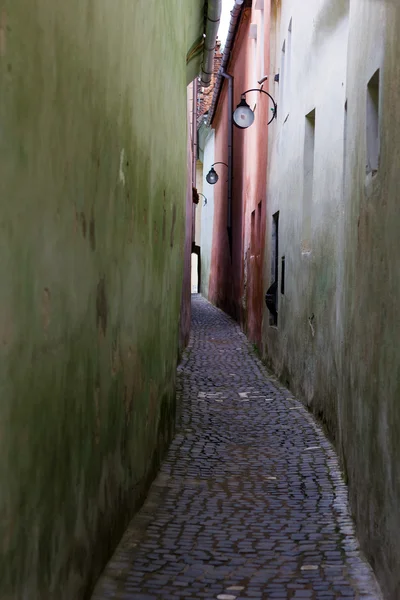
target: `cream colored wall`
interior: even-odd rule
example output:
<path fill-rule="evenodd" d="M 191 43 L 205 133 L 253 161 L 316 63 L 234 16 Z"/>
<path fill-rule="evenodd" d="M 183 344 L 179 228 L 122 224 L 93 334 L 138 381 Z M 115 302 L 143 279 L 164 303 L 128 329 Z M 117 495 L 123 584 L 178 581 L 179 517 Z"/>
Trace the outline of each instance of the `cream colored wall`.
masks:
<path fill-rule="evenodd" d="M 278 328 L 270 327 L 266 309 L 263 330 L 264 353 L 269 364 L 325 423 L 338 449 L 349 484 L 350 498 L 363 548 L 371 559 L 387 597 L 394 600 L 400 598 L 400 577 L 397 564 L 400 553 L 400 480 L 397 475 L 400 458 L 400 354 L 398 341 L 400 336 L 399 302 L 400 298 L 399 230 L 400 84 L 400 5 L 392 0 L 307 0 L 306 4 L 291 0 L 283 0 L 274 14 L 271 55 L 271 76 L 280 71 L 282 47 L 292 18 L 291 94 L 282 98 L 282 87 L 288 90 L 288 81 L 275 84 L 274 93 L 279 103 L 277 120 L 270 128 L 267 230 L 271 231 L 272 214 L 280 211 L 279 258 L 286 257 L 285 294 L 278 297 Z M 367 84 L 378 67 L 380 71 L 379 145 L 381 154 L 376 175 L 367 174 Z M 311 218 L 309 239 L 304 240 L 304 189 L 305 116 L 314 108 L 315 112 L 315 145 L 313 191 L 308 197 Z M 266 253 L 265 288 L 271 283 L 270 237 Z"/>
<path fill-rule="evenodd" d="M 337 430 L 337 415 L 335 385 L 337 374 L 337 350 L 334 343 L 336 331 L 336 257 L 338 241 L 337 225 L 342 205 L 343 135 L 346 75 L 348 16 L 345 5 L 340 1 L 333 10 L 331 0 L 309 0 L 306 5 L 288 0 L 282 2 L 281 13 L 277 15 L 276 29 L 273 33 L 274 46 L 271 50 L 271 80 L 276 73 L 280 73 L 280 81 L 269 88 L 278 102 L 278 118 L 270 126 L 267 204 L 267 234 L 265 276 L 265 289 L 271 284 L 271 246 L 272 216 L 279 210 L 279 267 L 278 328 L 269 327 L 269 313 L 264 312 L 264 345 L 271 364 L 317 412 L 323 410 L 325 420 L 332 431 Z M 306 117 L 312 110 L 316 112 L 313 196 L 304 189 L 304 161 Z M 288 75 L 288 29 L 292 21 L 292 44 L 290 62 L 291 79 L 282 79 Z M 282 255 L 286 262 L 285 295 L 280 293 Z M 306 224 L 303 217 L 308 204 L 310 217 L 311 240 L 305 239 Z M 282 45 L 286 43 L 286 65 L 282 70 Z"/>
<path fill-rule="evenodd" d="M 202 270 L 201 279 L 201 293 L 208 299 L 209 278 L 210 276 L 214 215 L 214 186 L 207 183 L 206 176 L 211 166 L 215 160 L 214 152 L 215 140 L 215 133 L 213 129 L 209 129 L 207 133 L 205 140 L 203 151 L 203 173 L 202 190 L 207 199 L 207 205 L 202 207 L 201 218 L 201 235 L 200 239 L 201 253 L 201 266 Z M 204 198 L 201 198 L 204 205 Z"/>
<path fill-rule="evenodd" d="M 338 295 L 338 319 L 342 354 L 339 406 L 340 441 L 350 485 L 350 497 L 363 547 L 371 557 L 387 598 L 394 600 L 400 599 L 400 573 L 398 568 L 400 552 L 400 480 L 399 476 L 400 452 L 400 319 L 399 315 L 400 291 L 399 235 L 400 141 L 400 5 L 396 0 L 351 0 L 347 88 L 348 115 L 347 120 L 343 226 L 341 291 Z M 378 171 L 375 176 L 366 173 L 367 87 L 369 80 L 378 68 L 380 72 L 379 146 L 380 152 Z"/>
<path fill-rule="evenodd" d="M 196 207 L 195 235 L 195 241 L 196 245 L 201 245 L 201 228 L 202 208 L 204 204 L 204 197 L 200 195 L 199 203 Z M 199 193 L 203 193 L 203 164 L 198 160 L 196 163 L 196 188 Z"/>

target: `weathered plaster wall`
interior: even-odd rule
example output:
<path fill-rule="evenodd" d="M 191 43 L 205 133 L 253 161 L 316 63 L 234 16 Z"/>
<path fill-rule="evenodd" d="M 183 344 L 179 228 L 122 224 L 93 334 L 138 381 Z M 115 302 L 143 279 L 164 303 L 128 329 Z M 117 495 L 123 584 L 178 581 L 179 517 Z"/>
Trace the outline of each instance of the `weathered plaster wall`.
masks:
<path fill-rule="evenodd" d="M 227 181 L 221 177 L 215 188 L 215 212 L 209 299 L 239 321 L 251 340 L 260 344 L 263 313 L 263 266 L 266 214 L 266 171 L 268 140 L 267 123 L 271 114 L 271 104 L 266 96 L 252 92 L 246 97 L 251 106 L 257 104 L 256 119 L 252 127 L 244 131 L 234 127 L 233 138 L 232 230 L 233 234 L 232 261 L 230 257 L 227 230 Z M 269 54 L 269 3 L 265 1 L 263 10 L 258 9 L 263 3 L 254 3 L 252 8 L 247 7 L 243 11 L 227 71 L 233 76 L 234 96 L 234 109 L 239 102 L 242 93 L 250 88 L 258 88 L 258 80 L 265 75 Z M 216 141 L 215 160 L 227 161 L 228 143 L 228 83 L 224 81 L 213 123 Z M 225 175 L 225 169 L 222 165 L 219 169 L 220 175 Z M 263 87 L 268 90 L 268 82 Z"/>
<path fill-rule="evenodd" d="M 0 596 L 4 598 L 81 599 L 105 562 L 142 495 L 171 436 L 174 420 L 174 391 L 183 260 L 186 166 L 186 52 L 194 40 L 187 36 L 201 20 L 202 2 L 195 0 L 116 1 L 93 0 L 3 0 L 0 9 L 0 126 L 1 235 L 0 348 L 1 423 L 0 496 L 1 532 Z M 166 145 L 173 142 L 173 153 Z"/>
<path fill-rule="evenodd" d="M 398 474 L 400 459 L 400 348 L 399 344 L 400 332 L 399 304 L 400 294 L 399 234 L 400 136 L 400 5 L 395 1 L 351 0 L 347 90 L 348 105 L 345 184 L 344 191 L 343 282 L 339 307 L 342 347 L 342 385 L 339 397 L 339 414 L 342 451 L 350 485 L 350 497 L 362 543 L 373 563 L 387 598 L 393 600 L 400 598 L 400 575 L 398 567 L 400 552 L 400 480 Z M 376 176 L 366 175 L 366 109 L 367 85 L 376 69 L 380 69 L 380 158 Z"/>
<path fill-rule="evenodd" d="M 191 255 L 193 236 L 193 175 L 192 171 L 193 163 L 193 150 L 192 129 L 193 107 L 193 82 L 187 87 L 187 104 L 186 108 L 187 112 L 187 174 L 186 189 L 185 212 L 185 236 L 183 252 L 183 275 L 181 299 L 180 320 L 179 345 L 179 353 L 182 353 L 189 340 L 191 315 Z"/>
<path fill-rule="evenodd" d="M 201 251 L 201 267 L 202 271 L 201 280 L 201 294 L 209 300 L 209 283 L 211 264 L 213 225 L 214 213 L 214 192 L 215 186 L 208 184 L 205 178 L 211 166 L 215 162 L 214 155 L 214 141 L 215 137 L 214 130 L 210 129 L 205 139 L 203 153 L 203 180 L 202 184 L 203 192 L 207 200 L 207 204 L 202 208 L 201 215 L 201 235 L 200 239 Z M 204 205 L 204 198 L 201 198 Z"/>
<path fill-rule="evenodd" d="M 209 280 L 208 295 L 210 301 L 217 306 L 232 315 L 234 311 L 232 291 L 232 270 L 229 251 L 229 246 L 227 230 L 227 196 L 228 190 L 227 175 L 228 169 L 223 165 L 216 165 L 215 169 L 219 176 L 219 180 L 214 186 L 214 208 L 210 274 Z M 214 146 L 214 162 L 223 162 L 227 164 L 228 158 L 227 138 L 228 132 L 228 113 L 226 88 L 223 88 L 215 117 L 212 125 L 215 131 Z M 208 173 L 208 165 L 205 165 L 204 173 Z"/>
<path fill-rule="evenodd" d="M 248 130 L 235 129 L 235 138 L 237 145 L 243 144 L 242 165 L 244 181 L 243 192 L 243 279 L 241 293 L 241 324 L 251 341 L 261 344 L 261 339 L 263 312 L 263 264 L 265 241 L 266 215 L 266 190 L 268 135 L 268 122 L 271 116 L 272 103 L 266 95 L 251 91 L 246 97 L 250 107 L 256 105 L 255 121 Z M 259 88 L 258 80 L 269 74 L 269 0 L 262 3 L 253 2 L 252 10 L 247 12 L 245 17 L 250 23 L 250 30 L 240 41 L 241 46 L 236 49 L 238 55 L 243 53 L 248 57 L 244 66 L 246 77 L 245 82 L 237 76 L 237 83 L 246 86 L 241 89 L 236 89 L 238 103 L 241 92 L 247 89 Z M 270 82 L 266 81 L 263 85 L 264 90 L 269 91 Z M 261 11 L 258 6 L 264 7 Z"/>
<path fill-rule="evenodd" d="M 215 200 L 214 205 L 213 238 L 209 287 L 209 300 L 239 321 L 241 317 L 241 305 L 243 277 L 243 215 L 245 178 L 243 164 L 245 139 L 242 132 L 234 128 L 233 133 L 233 169 L 232 202 L 232 259 L 230 253 L 227 226 L 227 205 L 228 199 L 227 168 L 218 164 L 220 179 L 215 186 L 214 196 Z M 245 9 L 245 14 L 240 24 L 237 34 L 231 60 L 226 71 L 234 77 L 233 85 L 234 107 L 238 104 L 242 92 L 247 82 L 248 47 L 247 43 L 251 10 Z M 228 162 L 228 86 L 226 80 L 223 85 L 212 125 L 215 130 L 215 161 Z"/>
<path fill-rule="evenodd" d="M 272 15 L 277 28 L 276 41 L 271 58 L 271 72 L 279 72 L 282 46 L 292 17 L 291 89 L 296 92 L 282 101 L 282 82 L 276 85 L 275 95 L 280 99 L 281 109 L 277 123 L 271 128 L 268 193 L 269 203 L 267 227 L 271 231 L 272 215 L 279 210 L 279 257 L 286 256 L 285 295 L 279 294 L 278 328 L 268 327 L 268 318 L 263 319 L 267 360 L 274 369 L 326 424 L 341 455 L 350 490 L 350 500 L 363 548 L 372 562 L 387 598 L 394 600 L 400 597 L 400 578 L 398 570 L 400 517 L 399 513 L 400 485 L 397 473 L 400 458 L 399 379 L 399 344 L 400 326 L 398 307 L 400 293 L 398 257 L 398 207 L 400 128 L 400 43 L 399 39 L 400 7 L 396 1 L 357 0 L 345 1 L 311 0 L 300 7 L 296 1 L 284 1 Z M 380 154 L 377 174 L 367 174 L 367 85 L 378 68 L 380 72 L 379 142 Z M 313 192 L 308 209 L 304 211 L 304 159 L 305 115 L 315 111 L 315 146 Z M 265 288 L 270 282 L 271 236 L 267 243 Z M 304 214 L 311 216 L 308 226 L 304 226 Z"/>
<path fill-rule="evenodd" d="M 281 11 L 272 12 L 275 45 L 271 51 L 271 73 L 280 73 L 280 82 L 270 88 L 278 103 L 278 119 L 270 127 L 267 222 L 268 239 L 265 266 L 265 291 L 272 282 L 272 254 L 273 250 L 272 227 L 273 215 L 279 210 L 278 289 L 278 327 L 270 327 L 268 310 L 264 309 L 263 337 L 269 362 L 285 381 L 289 382 L 293 390 L 302 396 L 317 414 L 322 414 L 333 436 L 337 434 L 337 394 L 339 349 L 336 344 L 337 330 L 336 288 L 339 245 L 338 221 L 342 207 L 343 161 L 348 15 L 344 3 L 327 0 L 311 0 L 301 7 L 296 1 L 282 1 Z M 313 189 L 306 188 L 304 171 L 306 116 L 315 109 L 315 143 Z M 281 256 L 285 256 L 285 293 L 281 295 Z M 292 20 L 291 57 L 288 56 L 288 32 Z M 286 42 L 285 67 L 282 71 L 282 48 Z"/>
<path fill-rule="evenodd" d="M 201 229 L 202 213 L 202 209 L 204 205 L 204 200 L 203 196 L 200 196 L 199 203 L 196 207 L 195 228 L 195 241 L 196 245 L 200 245 L 201 241 Z M 201 161 L 197 159 L 196 164 L 196 182 L 195 186 L 198 192 L 203 194 L 203 165 Z"/>

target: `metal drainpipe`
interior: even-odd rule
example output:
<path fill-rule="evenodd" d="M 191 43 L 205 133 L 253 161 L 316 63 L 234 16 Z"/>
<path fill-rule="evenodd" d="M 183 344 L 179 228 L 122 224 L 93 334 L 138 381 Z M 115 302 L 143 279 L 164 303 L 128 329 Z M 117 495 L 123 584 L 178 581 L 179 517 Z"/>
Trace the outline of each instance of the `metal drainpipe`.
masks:
<path fill-rule="evenodd" d="M 228 198 L 227 221 L 227 227 L 231 260 L 232 262 L 232 191 L 233 169 L 233 76 L 225 72 L 225 71 L 222 67 L 220 70 L 221 75 L 228 80 Z"/>
<path fill-rule="evenodd" d="M 215 51 L 216 39 L 219 26 L 220 18 L 222 7 L 222 0 L 208 0 L 207 17 L 204 45 L 204 49 L 203 62 L 201 68 L 201 85 L 206 88 L 210 85 L 213 72 L 214 55 Z"/>

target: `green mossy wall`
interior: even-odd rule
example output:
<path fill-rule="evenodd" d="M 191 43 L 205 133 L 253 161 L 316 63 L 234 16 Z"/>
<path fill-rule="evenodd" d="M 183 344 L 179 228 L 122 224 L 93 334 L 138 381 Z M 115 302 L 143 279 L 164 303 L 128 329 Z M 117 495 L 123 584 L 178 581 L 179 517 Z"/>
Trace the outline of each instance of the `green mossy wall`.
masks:
<path fill-rule="evenodd" d="M 186 97 L 186 52 L 201 32 L 202 0 L 4 0 L 0 5 L 0 248 L 0 351 L 1 421 L 0 496 L 1 526 L 0 598 L 80 599 L 87 594 L 144 493 L 173 432 L 175 408 L 175 383 L 183 259 L 187 150 Z"/>

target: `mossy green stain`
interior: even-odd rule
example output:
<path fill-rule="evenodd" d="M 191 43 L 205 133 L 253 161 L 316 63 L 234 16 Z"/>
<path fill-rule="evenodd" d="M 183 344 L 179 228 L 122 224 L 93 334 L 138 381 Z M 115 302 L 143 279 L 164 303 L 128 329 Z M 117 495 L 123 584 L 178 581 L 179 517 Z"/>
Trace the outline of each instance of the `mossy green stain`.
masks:
<path fill-rule="evenodd" d="M 11 324 L 7 345 L 2 347 L 1 377 L 3 430 L 0 472 L 4 493 L 0 507 L 5 519 L 3 525 L 0 595 L 20 598 L 28 588 L 30 598 L 81 598 L 91 586 L 151 478 L 171 435 L 174 421 L 174 390 L 182 268 L 186 175 L 186 59 L 188 22 L 202 10 L 202 2 L 173 0 L 132 4 L 123 0 L 118 11 L 107 2 L 70 2 L 43 0 L 28 6 L 21 0 L 4 3 L 12 31 L 6 40 L 6 56 L 0 59 L 0 118 L 2 123 L 0 176 L 3 191 L 0 212 L 4 248 L 0 260 L 3 279 L 2 310 Z M 43 327 L 42 300 L 44 288 L 48 290 L 47 325 Z M 128 401 L 126 380 L 134 363 L 136 370 Z M 174 247 L 168 246 L 175 210 Z M 152 393 L 157 401 L 150 419 L 149 398 Z M 113 352 L 120 353 L 120 367 L 113 368 Z M 130 347 L 137 357 L 134 362 L 129 356 Z M 13 64 L 12 77 L 6 67 Z"/>

